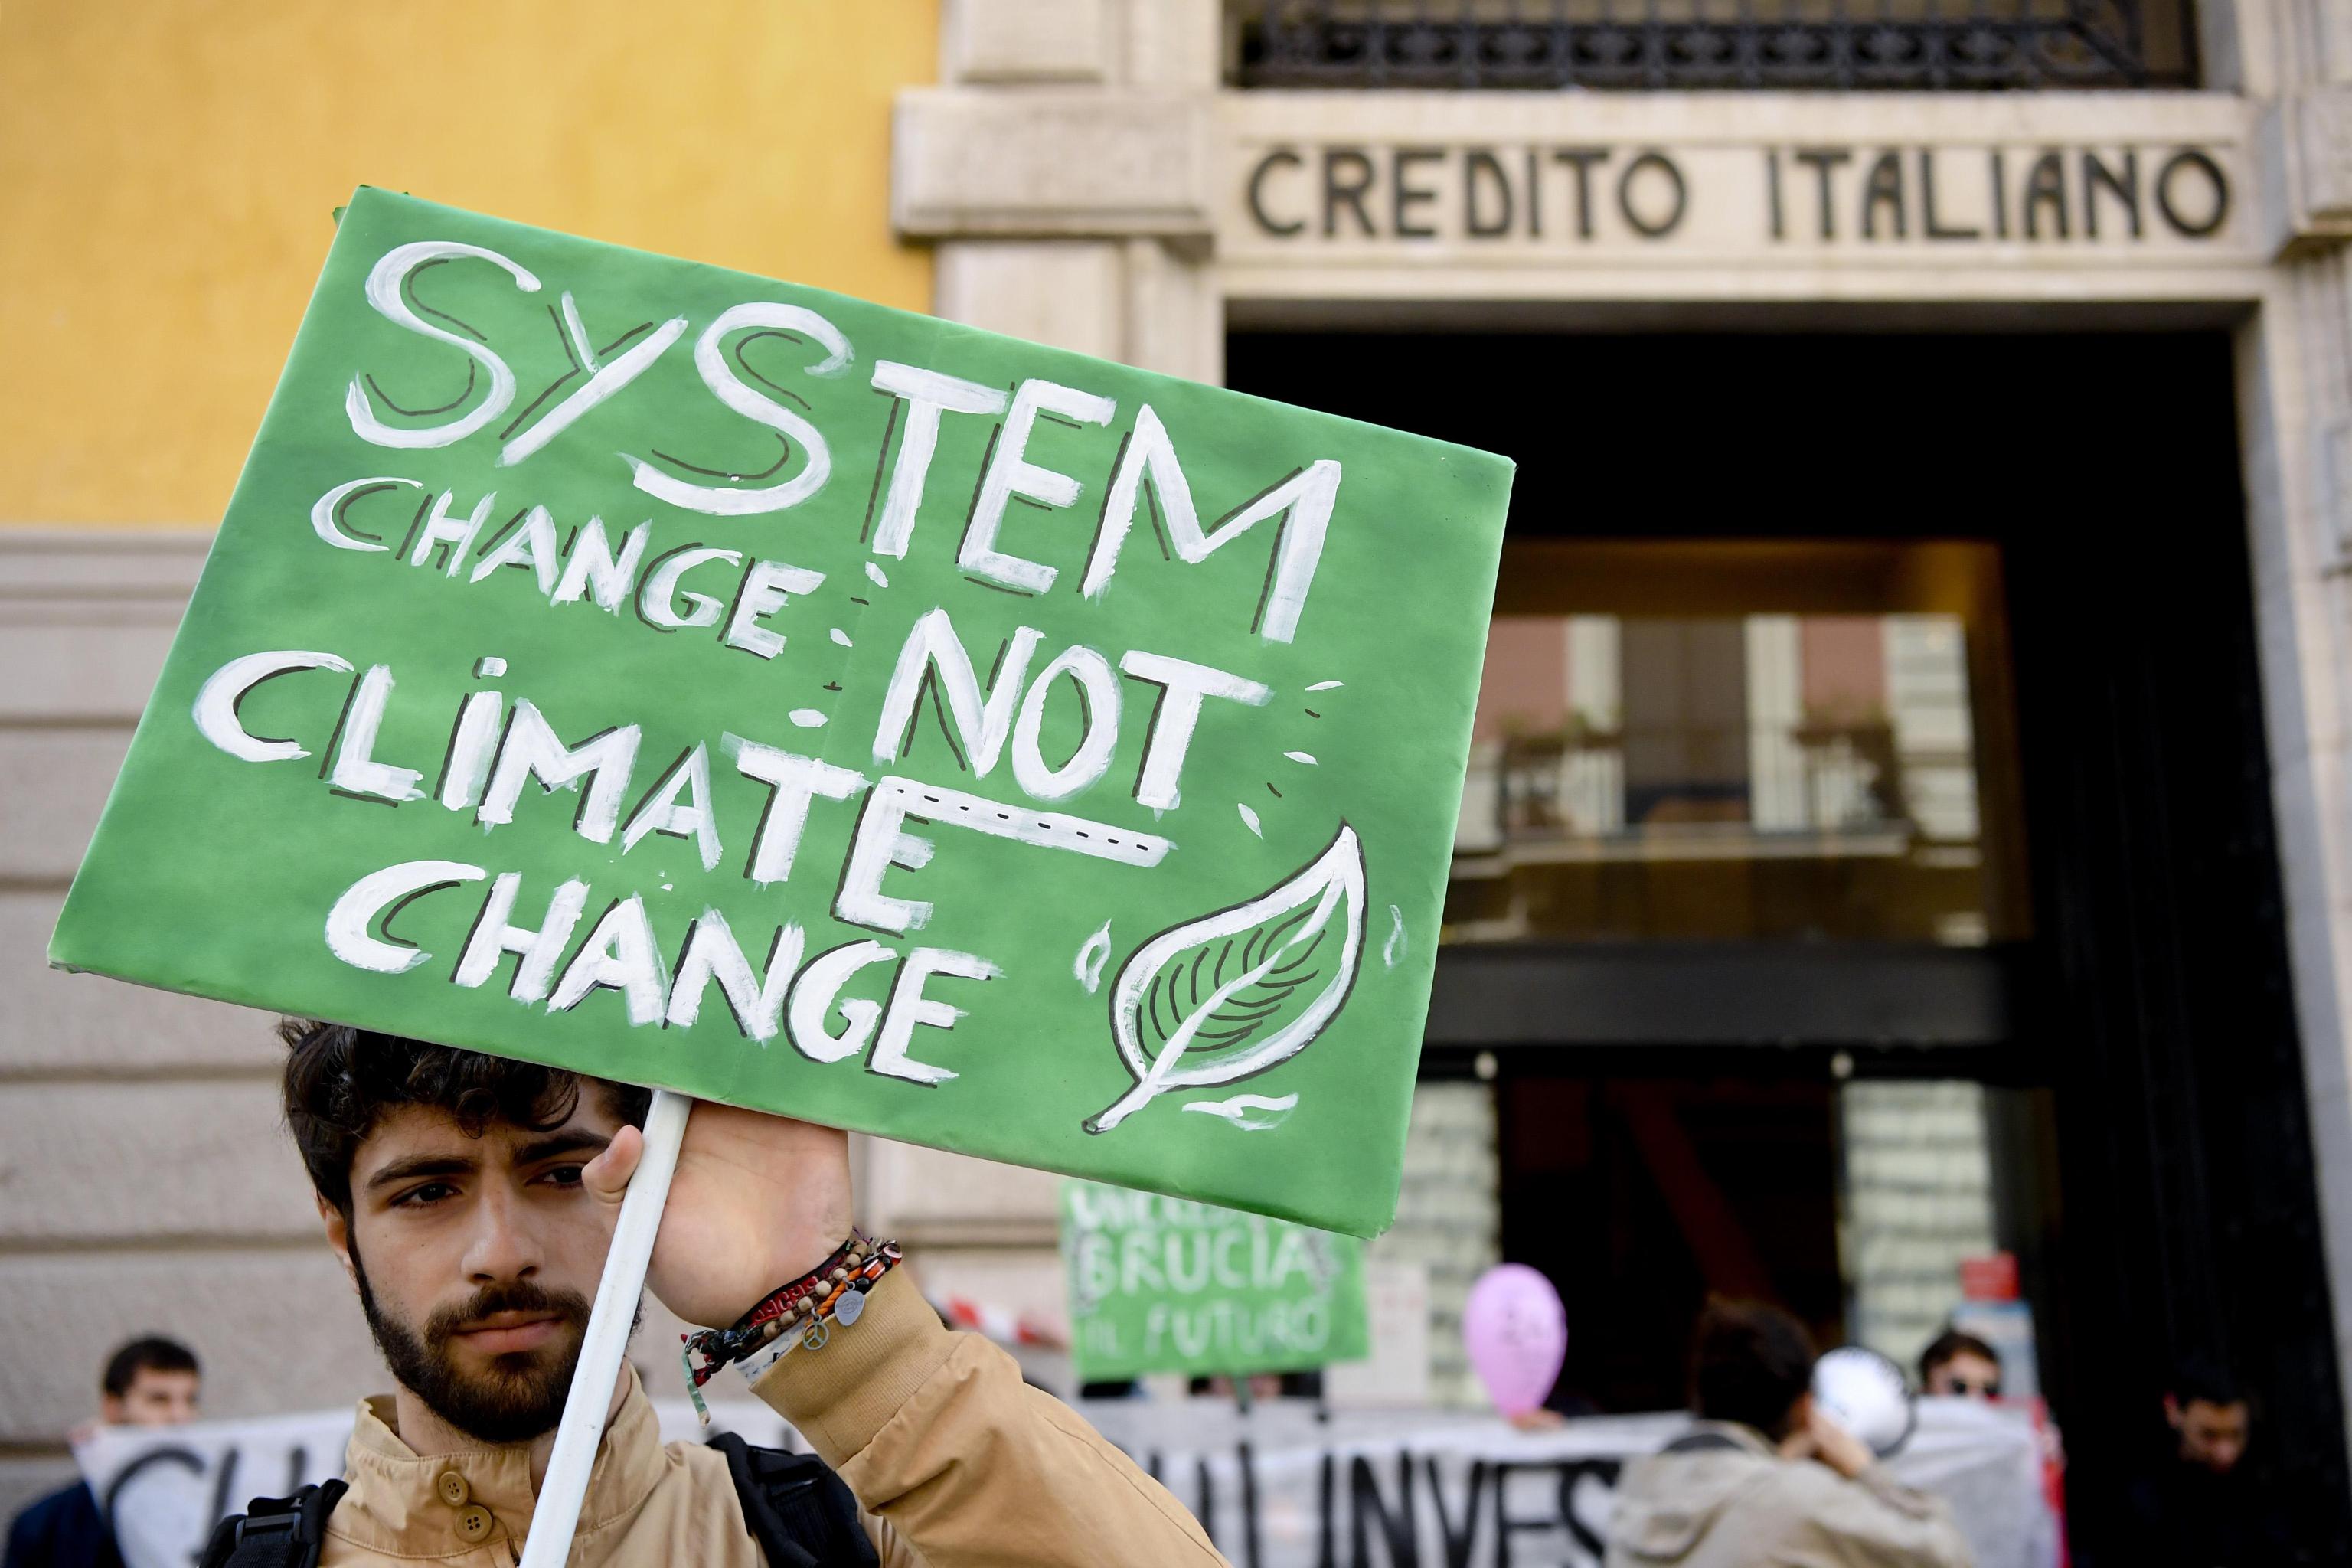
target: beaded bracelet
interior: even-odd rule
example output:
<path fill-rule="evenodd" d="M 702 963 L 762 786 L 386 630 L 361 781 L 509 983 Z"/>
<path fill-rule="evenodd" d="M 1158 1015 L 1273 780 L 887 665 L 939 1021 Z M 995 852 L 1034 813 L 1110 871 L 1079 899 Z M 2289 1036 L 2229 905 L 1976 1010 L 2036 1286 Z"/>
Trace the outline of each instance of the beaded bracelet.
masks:
<path fill-rule="evenodd" d="M 682 1356 L 691 1398 L 706 1427 L 709 1418 L 700 1388 L 722 1368 L 773 1349 L 765 1364 L 795 1348 L 819 1349 L 830 1339 L 831 1324 L 852 1325 L 862 1315 L 865 1295 L 903 1256 L 895 1241 L 876 1241 L 853 1229 L 851 1237 L 809 1273 L 771 1293 L 728 1330 L 701 1330 L 685 1336 Z"/>

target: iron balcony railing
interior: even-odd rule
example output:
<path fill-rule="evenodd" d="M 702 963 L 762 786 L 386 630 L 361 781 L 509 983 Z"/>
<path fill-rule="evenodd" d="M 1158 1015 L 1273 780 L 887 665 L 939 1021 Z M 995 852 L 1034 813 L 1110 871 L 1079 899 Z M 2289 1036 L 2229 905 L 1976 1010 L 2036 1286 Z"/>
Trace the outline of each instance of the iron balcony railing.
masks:
<path fill-rule="evenodd" d="M 2196 63 L 2190 0 L 1247 0 L 1228 8 L 1229 75 L 1238 87 L 1690 89 L 1747 89 L 1960 90 L 2193 87 Z"/>

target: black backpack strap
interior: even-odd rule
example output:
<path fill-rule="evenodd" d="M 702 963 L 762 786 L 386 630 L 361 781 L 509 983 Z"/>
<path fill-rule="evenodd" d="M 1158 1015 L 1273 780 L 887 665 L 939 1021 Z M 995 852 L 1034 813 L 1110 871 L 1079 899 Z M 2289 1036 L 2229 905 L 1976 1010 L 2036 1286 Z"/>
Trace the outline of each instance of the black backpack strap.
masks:
<path fill-rule="evenodd" d="M 863 1525 L 856 1499 L 837 1475 L 817 1457 L 751 1447 L 737 1434 L 722 1434 L 710 1439 L 709 1446 L 724 1453 L 747 1525 L 772 1568 L 878 1568 L 878 1558 Z"/>
<path fill-rule="evenodd" d="M 320 1484 L 307 1485 L 285 1499 L 251 1499 L 247 1514 L 224 1519 L 215 1529 L 199 1560 L 200 1568 L 316 1568 L 323 1552 L 325 1521 L 348 1489 L 342 1479 L 333 1479 Z"/>

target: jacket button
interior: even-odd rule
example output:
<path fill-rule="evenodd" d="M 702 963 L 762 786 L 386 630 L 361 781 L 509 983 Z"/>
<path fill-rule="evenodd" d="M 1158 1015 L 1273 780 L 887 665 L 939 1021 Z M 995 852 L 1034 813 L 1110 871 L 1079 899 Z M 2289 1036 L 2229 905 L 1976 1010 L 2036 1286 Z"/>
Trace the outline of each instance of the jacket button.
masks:
<path fill-rule="evenodd" d="M 458 1533 L 467 1543 L 479 1543 L 491 1532 L 493 1520 L 489 1510 L 478 1504 L 469 1504 L 457 1511 L 456 1525 Z"/>
<path fill-rule="evenodd" d="M 437 1494 L 444 1502 L 453 1507 L 462 1506 L 470 1500 L 470 1488 L 465 1477 L 453 1468 L 440 1473 L 436 1481 Z"/>

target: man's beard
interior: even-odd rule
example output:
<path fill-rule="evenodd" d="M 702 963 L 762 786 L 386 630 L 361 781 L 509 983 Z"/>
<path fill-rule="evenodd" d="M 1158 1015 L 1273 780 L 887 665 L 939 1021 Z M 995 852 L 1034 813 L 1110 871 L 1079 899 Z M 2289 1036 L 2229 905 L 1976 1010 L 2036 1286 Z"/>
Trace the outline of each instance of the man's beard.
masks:
<path fill-rule="evenodd" d="M 382 1310 L 372 1293 L 357 1251 L 351 1256 L 361 1302 L 373 1334 L 394 1378 L 443 1420 L 478 1441 L 491 1444 L 517 1443 L 539 1436 L 557 1426 L 572 1381 L 590 1310 L 589 1301 L 577 1291 L 551 1291 L 524 1280 L 483 1286 L 467 1301 L 436 1309 L 426 1318 L 422 1333 Z M 451 1341 L 461 1328 L 499 1310 L 556 1313 L 567 1331 L 562 1344 L 493 1356 L 482 1373 L 462 1372 L 453 1360 Z"/>

